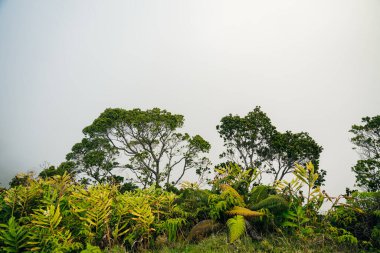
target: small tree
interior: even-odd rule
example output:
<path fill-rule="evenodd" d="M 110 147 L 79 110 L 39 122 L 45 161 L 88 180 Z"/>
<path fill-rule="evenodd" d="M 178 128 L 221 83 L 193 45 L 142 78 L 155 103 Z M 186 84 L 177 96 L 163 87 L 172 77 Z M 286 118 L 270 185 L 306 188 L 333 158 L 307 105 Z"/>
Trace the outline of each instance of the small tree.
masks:
<path fill-rule="evenodd" d="M 112 172 L 114 168 L 118 167 L 119 163 L 115 160 L 119 152 L 105 139 L 96 137 L 93 138 L 89 137 L 87 138 L 83 138 L 81 142 L 76 144 L 72 148 L 72 152 L 66 155 L 66 159 L 71 162 L 75 164 L 76 172 L 85 174 L 92 182 L 100 183 L 111 182 L 115 179 L 115 175 Z"/>
<path fill-rule="evenodd" d="M 44 179 L 58 175 L 62 176 L 66 173 L 72 176 L 73 177 L 76 175 L 75 166 L 74 162 L 68 161 L 64 161 L 66 162 L 62 162 L 58 167 L 56 167 L 52 165 L 48 165 L 44 168 L 42 170 L 39 174 L 39 177 L 44 178 Z"/>
<path fill-rule="evenodd" d="M 380 116 L 371 117 L 366 117 L 362 118 L 363 125 L 353 125 L 350 131 L 355 136 L 351 138 L 351 142 L 357 147 L 352 148 L 357 151 L 361 158 L 352 169 L 355 174 L 356 178 L 356 182 L 358 186 L 363 188 L 369 191 L 375 192 L 380 190 Z"/>
<path fill-rule="evenodd" d="M 19 186 L 27 186 L 32 179 L 34 178 L 35 174 L 33 171 L 30 171 L 26 173 L 19 173 L 14 176 L 9 183 L 9 185 L 11 188 Z"/>
<path fill-rule="evenodd" d="M 78 161 L 78 166 L 82 166 L 88 172 L 93 171 L 91 165 L 95 165 L 105 171 L 109 172 L 116 166 L 129 169 L 135 176 L 138 182 L 145 186 L 153 184 L 159 186 L 162 184 L 169 184 L 176 185 L 183 177 L 186 171 L 194 168 L 199 175 L 208 169 L 209 160 L 202 155 L 210 150 L 210 144 L 198 135 L 191 137 L 188 133 L 183 134 L 176 131 L 183 126 L 184 120 L 183 115 L 176 115 L 161 109 L 155 108 L 151 110 L 143 111 L 139 109 L 127 110 L 118 108 L 114 109 L 108 108 L 89 126 L 84 128 L 83 132 L 86 136 L 82 143 L 73 147 L 73 154 L 69 155 L 68 159 L 76 159 Z M 129 160 L 128 164 L 120 165 L 116 164 L 114 159 L 116 154 L 120 162 L 125 160 L 123 157 Z M 93 145 L 94 141 L 101 144 Z M 90 147 L 86 144 L 91 144 Z"/>

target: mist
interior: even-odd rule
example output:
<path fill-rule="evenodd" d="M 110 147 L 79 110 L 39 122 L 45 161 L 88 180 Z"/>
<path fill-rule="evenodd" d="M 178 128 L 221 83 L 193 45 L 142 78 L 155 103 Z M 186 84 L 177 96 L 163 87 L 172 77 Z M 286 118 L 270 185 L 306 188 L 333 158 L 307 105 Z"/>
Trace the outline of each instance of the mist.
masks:
<path fill-rule="evenodd" d="M 63 161 L 73 145 L 83 137 L 81 130 L 90 123 L 105 109 L 111 107 L 147 109 L 157 107 L 185 116 L 185 131 L 202 136 L 213 145 L 209 158 L 215 164 L 220 162 L 218 155 L 223 151 L 223 144 L 215 128 L 222 117 L 230 113 L 244 115 L 259 105 L 280 131 L 308 132 L 324 149 L 320 159 L 320 168 L 327 170 L 326 189 L 333 194 L 342 193 L 346 187 L 354 186 L 354 176 L 351 169 L 359 157 L 352 149 L 349 131 L 351 125 L 359 123 L 362 117 L 378 115 L 380 111 L 379 95 L 380 91 L 380 1 L 329 0 L 309 1 L 208 1 L 41 1 L 0 1 L 0 162 L 1 186 L 6 187 L 9 181 L 16 173 L 31 170 L 39 171 L 44 161 L 56 166 Z"/>

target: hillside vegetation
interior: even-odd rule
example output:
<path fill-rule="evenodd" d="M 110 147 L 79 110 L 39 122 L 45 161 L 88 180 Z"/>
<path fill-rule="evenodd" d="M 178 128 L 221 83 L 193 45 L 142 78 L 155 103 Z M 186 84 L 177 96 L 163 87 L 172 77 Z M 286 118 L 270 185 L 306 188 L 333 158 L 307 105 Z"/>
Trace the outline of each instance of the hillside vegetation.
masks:
<path fill-rule="evenodd" d="M 318 167 L 319 155 L 322 149 L 307 133 L 278 132 L 258 106 L 254 111 L 242 118 L 230 115 L 223 118 L 217 128 L 225 143 L 226 151 L 220 156 L 229 160 L 210 169 L 210 161 L 205 156 L 212 146 L 199 135 L 192 136 L 177 132 L 177 128 L 183 126 L 183 117 L 158 109 L 144 111 L 138 110 L 108 109 L 97 118 L 94 123 L 84 129 L 85 139 L 74 145 L 65 162 L 56 168 L 52 166 L 44 169 L 37 177 L 34 173 L 18 174 L 10 183 L 10 189 L 2 188 L 0 194 L 0 252 L 254 252 L 380 252 L 380 206 L 379 175 L 380 117 L 363 118 L 364 125 L 353 125 L 351 132 L 355 135 L 352 140 L 362 157 L 353 168 L 361 191 L 347 189 L 345 193 L 338 196 L 331 196 L 323 190 L 323 178 L 326 172 Z M 194 170 L 206 187 L 201 187 L 200 183 L 183 181 L 183 175 L 189 170 Z M 134 173 L 134 177 L 126 180 L 115 173 L 115 169 L 123 169 Z M 270 174 L 275 180 L 267 185 L 262 183 L 262 177 Z M 128 164 L 122 164 L 120 157 L 127 158 Z M 322 204 L 329 207 L 322 211 Z"/>

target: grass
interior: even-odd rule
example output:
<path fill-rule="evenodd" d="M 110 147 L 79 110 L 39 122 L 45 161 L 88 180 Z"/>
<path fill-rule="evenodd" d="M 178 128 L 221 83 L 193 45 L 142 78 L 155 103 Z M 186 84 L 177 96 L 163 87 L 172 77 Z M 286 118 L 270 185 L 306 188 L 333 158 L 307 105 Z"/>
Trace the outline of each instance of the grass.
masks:
<path fill-rule="evenodd" d="M 355 250 L 341 247 L 341 246 L 323 240 L 323 238 L 312 238 L 306 239 L 292 238 L 280 236 L 274 236 L 274 235 L 267 237 L 261 241 L 253 241 L 249 238 L 245 237 L 233 244 L 228 244 L 226 238 L 226 234 L 220 234 L 211 236 L 197 243 L 192 243 L 180 242 L 153 252 L 160 253 L 215 253 L 213 252 L 228 253 L 242 252 L 246 253 L 251 252 L 265 253 L 263 252 L 280 253 L 313 253 L 350 252 L 356 252 Z"/>

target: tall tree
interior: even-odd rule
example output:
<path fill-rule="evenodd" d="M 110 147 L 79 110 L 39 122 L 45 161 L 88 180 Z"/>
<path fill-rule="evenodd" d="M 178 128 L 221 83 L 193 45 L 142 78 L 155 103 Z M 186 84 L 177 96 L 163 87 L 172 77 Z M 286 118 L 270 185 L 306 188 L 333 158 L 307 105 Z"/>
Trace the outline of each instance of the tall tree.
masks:
<path fill-rule="evenodd" d="M 320 153 L 322 152 L 322 147 L 317 144 L 314 139 L 310 137 L 308 133 L 304 132 L 298 133 L 293 133 L 289 130 L 284 133 L 277 132 L 272 136 L 271 145 L 270 144 L 271 149 L 270 154 L 273 156 L 267 162 L 269 168 L 268 168 L 267 172 L 274 175 L 274 180 L 282 180 L 285 175 L 292 173 L 296 163 L 305 166 L 308 162 L 312 162 L 316 170 L 318 169 Z M 321 185 L 324 181 L 324 177 L 326 173 L 323 169 L 318 171 L 320 175 L 317 185 Z"/>
<path fill-rule="evenodd" d="M 260 107 L 256 107 L 253 111 L 249 112 L 245 117 L 230 114 L 221 119 L 221 124 L 217 126 L 218 133 L 223 140 L 226 150 L 219 156 L 222 158 L 224 157 L 230 160 L 243 165 L 247 168 L 253 168 L 260 167 L 264 161 L 267 161 L 270 156 L 269 152 L 270 150 L 270 142 L 277 129 L 272 124 L 268 116 L 262 111 Z"/>
<path fill-rule="evenodd" d="M 83 132 L 89 140 L 101 140 L 112 148 L 103 151 L 112 158 L 117 152 L 120 163 L 126 160 L 122 157 L 128 158 L 128 163 L 121 166 L 129 169 L 135 176 L 138 182 L 145 186 L 153 184 L 158 186 L 164 184 L 177 184 L 188 170 L 195 169 L 199 175 L 209 168 L 209 160 L 203 155 L 210 151 L 210 144 L 198 135 L 191 137 L 188 133 L 183 134 L 176 131 L 183 126 L 184 120 L 183 115 L 178 115 L 156 108 L 149 110 L 143 111 L 139 109 L 127 110 L 118 108 L 114 109 L 110 108 L 104 111 L 90 126 L 84 128 Z M 101 153 L 94 157 L 102 157 Z M 101 162 L 105 161 L 100 159 Z"/>
<path fill-rule="evenodd" d="M 351 142 L 357 147 L 352 148 L 358 152 L 361 158 L 352 169 L 355 174 L 356 178 L 356 182 L 358 186 L 363 188 L 369 191 L 380 191 L 380 115 L 372 117 L 366 117 L 362 118 L 362 125 L 352 125 L 350 132 L 355 136 L 351 138 Z"/>
<path fill-rule="evenodd" d="M 289 131 L 282 133 L 278 132 L 267 115 L 262 111 L 260 107 L 256 107 L 253 111 L 250 112 L 244 117 L 230 115 L 226 116 L 221 119 L 221 124 L 216 127 L 224 142 L 226 150 L 220 155 L 237 163 L 244 165 L 246 169 L 251 168 L 257 168 L 266 173 L 274 175 L 274 180 L 279 180 L 283 179 L 285 175 L 291 173 L 296 163 L 305 164 L 310 161 L 314 163 L 317 171 L 320 175 L 318 183 L 323 183 L 326 172 L 318 169 L 319 156 L 322 151 L 322 147 L 317 144 L 306 132 L 297 133 L 293 133 Z"/>

